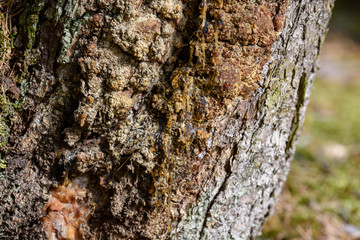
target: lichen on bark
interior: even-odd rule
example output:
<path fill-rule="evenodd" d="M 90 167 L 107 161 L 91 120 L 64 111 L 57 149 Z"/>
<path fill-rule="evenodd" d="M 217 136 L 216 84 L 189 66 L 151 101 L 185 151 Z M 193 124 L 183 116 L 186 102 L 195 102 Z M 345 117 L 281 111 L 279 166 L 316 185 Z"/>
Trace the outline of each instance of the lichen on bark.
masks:
<path fill-rule="evenodd" d="M 183 0 L 98 0 L 56 1 L 41 0 L 26 5 L 27 12 L 38 14 L 38 21 L 32 31 L 31 51 L 37 53 L 36 61 L 31 62 L 19 57 L 15 62 L 20 69 L 27 69 L 23 75 L 28 88 L 21 116 L 23 123 L 17 123 L 18 130 L 11 133 L 9 144 L 14 151 L 5 158 L 10 163 L 5 173 L 5 179 L 22 179 L 17 182 L 5 181 L 1 197 L 11 195 L 14 188 L 21 186 L 25 189 L 35 188 L 22 198 L 16 194 L 13 200 L 7 200 L 0 214 L 6 223 L 2 232 L 4 236 L 28 236 L 33 239 L 45 238 L 40 219 L 47 215 L 42 209 L 48 199 L 51 187 L 59 186 L 67 175 L 71 180 L 83 175 L 90 179 L 87 192 L 96 206 L 89 221 L 89 239 L 174 239 L 224 238 L 246 239 L 257 234 L 263 221 L 271 210 L 285 177 L 307 100 L 321 37 L 330 15 L 324 3 L 312 3 L 304 0 L 298 5 L 287 1 Z M 33 196 L 40 201 L 23 210 L 22 203 Z M 20 55 L 28 50 L 28 45 L 19 44 L 15 54 Z M 12 225 L 10 214 L 18 211 L 19 221 Z M 310 19 L 314 27 L 305 31 L 304 19 Z M 27 31 L 20 31 L 17 42 L 27 38 Z M 316 42 L 316 46 L 310 47 L 309 42 Z M 28 211 L 32 211 L 28 218 L 24 217 Z M 294 47 L 300 42 L 301 48 Z M 304 39 L 302 33 L 311 40 Z"/>

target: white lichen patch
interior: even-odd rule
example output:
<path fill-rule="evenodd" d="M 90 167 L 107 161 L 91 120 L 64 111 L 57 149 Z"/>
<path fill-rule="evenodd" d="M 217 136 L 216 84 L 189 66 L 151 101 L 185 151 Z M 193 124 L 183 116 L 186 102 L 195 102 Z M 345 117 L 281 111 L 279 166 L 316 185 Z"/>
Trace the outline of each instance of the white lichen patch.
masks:
<path fill-rule="evenodd" d="M 135 99 L 131 97 L 131 92 L 128 91 L 126 92 L 115 91 L 110 94 L 109 95 L 108 99 L 109 111 L 109 117 L 112 118 L 116 116 L 121 116 L 129 112 L 129 111 L 134 105 L 136 100 Z"/>
<path fill-rule="evenodd" d="M 165 18 L 170 19 L 180 19 L 182 16 L 182 11 L 183 5 L 181 1 L 175 0 L 155 0 L 150 3 L 150 7 L 155 9 L 156 11 L 161 13 Z"/>
<path fill-rule="evenodd" d="M 140 91 L 144 91 L 148 90 L 156 83 L 157 83 L 160 78 L 161 70 L 159 64 L 155 62 L 140 62 L 136 70 L 134 75 L 131 77 L 130 82 L 133 87 Z"/>
<path fill-rule="evenodd" d="M 122 50 L 134 56 L 139 60 L 149 60 L 150 58 L 149 54 L 152 43 L 156 36 L 160 35 L 161 29 L 161 20 L 152 14 L 146 14 L 148 15 L 143 15 L 128 22 L 115 20 L 111 21 L 111 34 L 114 43 L 118 45 Z"/>

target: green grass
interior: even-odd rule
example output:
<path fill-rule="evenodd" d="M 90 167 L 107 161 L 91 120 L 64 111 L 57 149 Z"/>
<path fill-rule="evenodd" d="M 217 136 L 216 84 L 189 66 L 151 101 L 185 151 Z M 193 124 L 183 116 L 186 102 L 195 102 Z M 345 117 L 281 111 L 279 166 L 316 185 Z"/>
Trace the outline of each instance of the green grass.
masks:
<path fill-rule="evenodd" d="M 351 144 L 360 141 L 360 100 L 359 83 L 350 83 L 346 85 L 337 82 L 327 83 L 323 81 L 316 81 L 312 95 L 312 102 L 307 112 L 305 126 L 303 134 L 311 134 L 315 140 L 320 142 L 329 141 L 340 142 L 343 144 Z"/>

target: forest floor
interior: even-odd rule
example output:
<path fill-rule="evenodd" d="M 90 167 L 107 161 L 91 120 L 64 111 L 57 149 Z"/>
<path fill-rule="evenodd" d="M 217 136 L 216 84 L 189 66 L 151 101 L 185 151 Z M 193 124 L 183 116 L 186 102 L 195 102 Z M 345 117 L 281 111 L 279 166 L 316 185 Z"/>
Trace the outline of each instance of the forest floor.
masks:
<path fill-rule="evenodd" d="M 352 41 L 343 36 L 331 33 L 328 37 L 323 47 L 320 59 L 320 68 L 315 82 L 302 133 L 287 181 L 284 187 L 274 214 L 265 224 L 261 239 L 301 239 L 305 240 L 316 239 L 332 240 L 339 239 L 360 239 L 360 44 Z"/>

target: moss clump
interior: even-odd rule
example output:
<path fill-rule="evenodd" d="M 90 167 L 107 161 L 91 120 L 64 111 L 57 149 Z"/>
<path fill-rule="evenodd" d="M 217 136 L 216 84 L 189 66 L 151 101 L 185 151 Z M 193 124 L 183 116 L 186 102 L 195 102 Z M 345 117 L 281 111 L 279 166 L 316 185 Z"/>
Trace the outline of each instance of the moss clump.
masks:
<path fill-rule="evenodd" d="M 17 109 L 21 106 L 21 102 L 15 100 L 14 102 L 8 99 L 6 95 L 4 94 L 0 94 L 0 150 L 2 151 L 6 151 L 6 145 L 8 141 L 10 135 L 11 127 L 16 118 L 17 114 Z"/>
<path fill-rule="evenodd" d="M 16 115 L 15 108 L 17 104 L 10 102 L 5 102 L 3 96 L 0 96 L 0 149 L 2 152 L 6 152 L 6 145 L 7 145 L 10 134 L 10 127 Z M 2 170 L 6 169 L 7 164 L 6 160 L 4 160 L 0 158 L 0 170 Z"/>
<path fill-rule="evenodd" d="M 35 43 L 36 37 L 36 32 L 38 27 L 39 17 L 40 11 L 43 9 L 44 5 L 44 1 L 39 0 L 41 1 L 37 1 L 37 4 L 33 5 L 35 7 L 31 8 L 25 8 L 25 11 L 23 16 L 26 16 L 25 19 L 20 19 L 20 24 L 24 25 L 25 26 L 28 39 L 27 49 L 32 49 Z"/>

